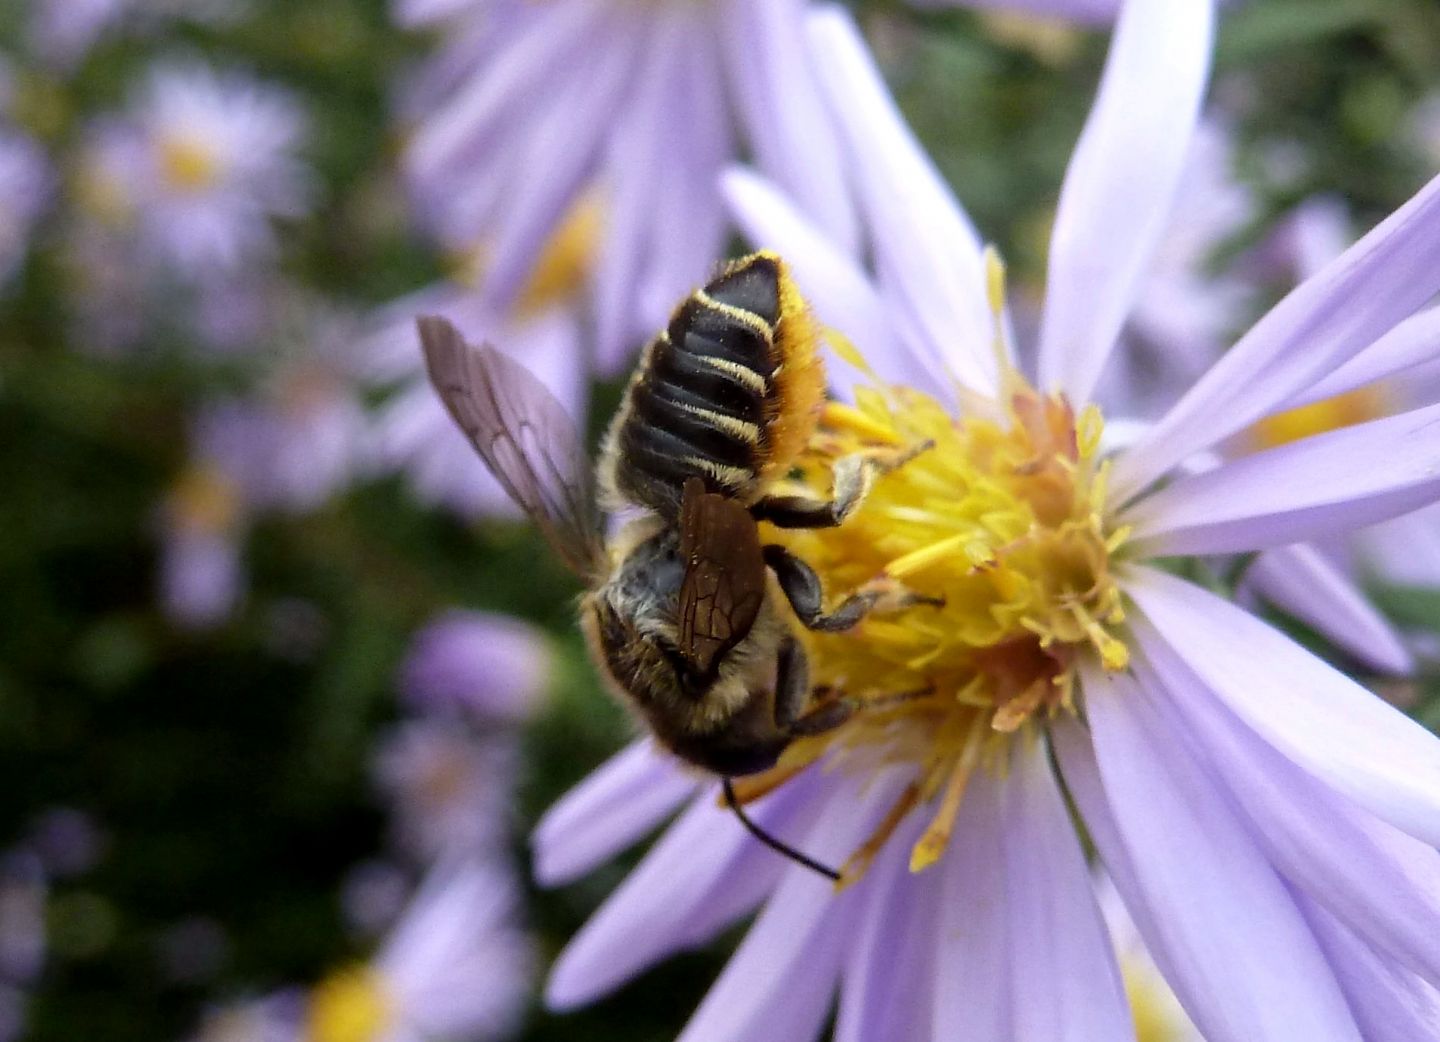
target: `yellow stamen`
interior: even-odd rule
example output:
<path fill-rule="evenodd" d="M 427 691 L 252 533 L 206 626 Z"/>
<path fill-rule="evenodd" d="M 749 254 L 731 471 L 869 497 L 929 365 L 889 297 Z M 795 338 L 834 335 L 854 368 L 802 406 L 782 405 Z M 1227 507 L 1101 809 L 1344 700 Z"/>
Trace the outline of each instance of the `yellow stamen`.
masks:
<path fill-rule="evenodd" d="M 874 419 L 853 406 L 834 401 L 830 401 L 825 404 L 822 415 L 822 425 L 827 428 L 843 430 L 858 435 L 863 438 L 888 444 L 896 444 L 896 435 L 893 429 Z"/>
<path fill-rule="evenodd" d="M 842 867 L 839 879 L 836 884 L 837 890 L 845 888 L 862 878 L 872 861 L 900 824 L 919 801 L 920 793 L 918 785 L 911 785 L 906 789 L 869 838 L 851 856 Z"/>
<path fill-rule="evenodd" d="M 909 868 L 913 874 L 924 870 L 939 861 L 948 845 L 950 835 L 971 775 L 971 766 L 962 760 L 952 769 L 938 810 L 925 832 L 912 849 Z"/>
<path fill-rule="evenodd" d="M 906 578 L 936 563 L 960 553 L 977 566 L 990 561 L 990 553 L 983 543 L 973 543 L 967 534 L 958 534 L 917 549 L 889 563 L 884 570 L 885 574 L 895 578 Z"/>
<path fill-rule="evenodd" d="M 1075 712 L 1076 668 L 1084 660 L 1114 671 L 1128 667 L 1122 598 L 1110 563 L 1129 533 L 1111 526 L 1106 499 L 1106 464 L 1098 457 L 1104 419 L 1093 406 L 1077 413 L 1062 396 L 1040 394 L 997 351 L 1003 396 L 958 420 L 929 396 L 901 387 L 858 388 L 853 406 L 832 406 L 798 462 L 800 493 L 827 495 L 836 461 L 857 453 L 874 455 L 880 443 L 896 458 L 921 445 L 930 446 L 877 478 L 865 499 L 844 524 L 832 529 L 764 531 L 764 540 L 780 543 L 815 569 L 832 601 L 858 590 L 883 590 L 879 608 L 848 633 L 798 633 L 809 651 L 813 683 L 860 704 L 860 710 L 836 731 L 795 743 L 783 768 L 760 777 L 749 791 L 767 791 L 793 773 L 795 766 L 827 754 L 845 770 L 909 765 L 918 802 L 936 801 L 930 825 L 912 851 L 911 867 L 918 872 L 943 856 L 972 772 L 1002 768 L 1010 742 L 1034 740 L 1035 729 L 1057 714 Z M 885 826 L 846 863 L 845 880 L 857 878 L 896 823 Z M 1003 266 L 989 253 L 986 269 L 994 307 L 1003 292 Z"/>

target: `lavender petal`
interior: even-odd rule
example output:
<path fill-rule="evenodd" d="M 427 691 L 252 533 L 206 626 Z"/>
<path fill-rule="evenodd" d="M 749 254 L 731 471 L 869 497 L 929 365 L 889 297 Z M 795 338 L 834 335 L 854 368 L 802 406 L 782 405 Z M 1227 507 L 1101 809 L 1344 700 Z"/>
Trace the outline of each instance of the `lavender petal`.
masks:
<path fill-rule="evenodd" d="M 875 234 L 874 251 L 882 282 L 899 296 L 892 304 L 911 316 L 907 333 L 913 351 L 937 373 L 937 383 L 947 385 L 946 372 L 974 391 L 992 392 L 998 378 L 990 349 L 995 334 L 984 291 L 985 279 L 979 240 L 969 219 L 950 195 L 931 162 L 900 116 L 853 21 L 838 7 L 825 6 L 810 16 L 809 37 L 832 114 L 839 127 L 858 179 L 858 192 Z"/>
<path fill-rule="evenodd" d="M 1420 308 L 1440 289 L 1440 180 L 1437 176 L 1413 198 L 1323 270 L 1297 287 L 1263 318 L 1148 432 L 1146 439 L 1116 460 L 1111 493 L 1122 498 L 1136 494 L 1186 457 L 1222 441 L 1302 393 Z"/>
<path fill-rule="evenodd" d="M 1129 864 L 1113 877 L 1128 906 L 1149 908 L 1136 922 L 1163 971 L 1194 1022 L 1210 1042 L 1290 1042 L 1295 1039 L 1359 1042 L 1359 1036 L 1330 969 L 1284 885 L 1221 793 L 1216 792 L 1205 770 L 1185 749 L 1185 735 L 1167 727 L 1152 705 L 1156 694 L 1127 675 L 1105 673 L 1087 666 L 1082 673 L 1086 705 L 1103 792 L 1124 850 L 1118 859 Z M 1112 853 L 1101 845 L 1101 856 L 1109 866 Z"/>
<path fill-rule="evenodd" d="M 1214 12 L 1211 0 L 1132 0 L 1121 9 L 1099 93 L 1067 171 L 1052 232 L 1046 301 L 1039 343 L 1039 378 L 1042 389 L 1064 391 L 1074 403 L 1089 401 L 1170 218 L 1209 71 Z"/>
<path fill-rule="evenodd" d="M 1130 1038 L 1134 1030 L 1114 951 L 1096 902 L 1089 869 L 1053 775 L 1045 746 L 1038 742 L 1016 748 L 1004 786 L 1006 829 L 1002 832 L 1003 872 L 1007 894 L 1011 995 L 1015 1037 L 1066 1042 Z"/>
<path fill-rule="evenodd" d="M 1187 582 L 1151 569 L 1135 568 L 1126 581 L 1127 591 L 1159 635 L 1208 689 L 1259 734 L 1288 757 L 1384 821 L 1433 846 L 1440 846 L 1440 739 L 1262 621 L 1226 601 Z"/>
<path fill-rule="evenodd" d="M 1252 563 L 1245 582 L 1259 592 L 1265 599 L 1308 624 L 1372 668 L 1396 675 L 1406 675 L 1414 669 L 1414 660 L 1391 623 L 1380 613 L 1355 583 L 1312 546 L 1297 544 L 1265 551 Z"/>
<path fill-rule="evenodd" d="M 1440 853 L 1376 820 L 1329 789 L 1260 739 L 1221 704 L 1152 631 L 1148 635 L 1142 619 L 1135 622 L 1148 657 L 1136 666 L 1142 685 L 1161 693 L 1172 730 L 1194 735 L 1231 791 L 1237 808 L 1252 822 L 1251 833 L 1292 886 L 1337 917 L 1367 943 L 1431 981 L 1440 982 Z"/>
<path fill-rule="evenodd" d="M 635 742 L 601 766 L 555 804 L 542 818 L 531 837 L 536 880 L 546 886 L 562 885 L 581 876 L 641 838 L 695 792 L 701 782 L 684 771 L 673 758 L 658 750 L 651 738 Z"/>
<path fill-rule="evenodd" d="M 1135 527 L 1135 550 L 1150 556 L 1241 552 L 1272 547 L 1345 532 L 1407 513 L 1440 499 L 1440 404 L 1324 433 L 1233 460 L 1205 472 L 1181 478 L 1125 511 L 1125 521 Z"/>

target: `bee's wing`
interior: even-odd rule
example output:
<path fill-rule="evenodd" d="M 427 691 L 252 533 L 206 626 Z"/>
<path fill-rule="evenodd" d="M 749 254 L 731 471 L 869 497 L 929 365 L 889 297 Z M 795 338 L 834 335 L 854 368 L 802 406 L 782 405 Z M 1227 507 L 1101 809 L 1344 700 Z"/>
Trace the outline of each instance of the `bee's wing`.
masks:
<path fill-rule="evenodd" d="M 601 520 L 594 489 L 591 463 L 565 410 L 537 378 L 518 363 L 487 345 L 471 346 L 446 319 L 430 316 L 417 321 L 430 378 L 450 413 L 508 494 L 540 526 L 545 537 L 571 568 L 587 578 L 603 572 L 604 558 Z"/>
<path fill-rule="evenodd" d="M 749 633 L 762 604 L 766 581 L 765 567 L 756 524 L 746 508 L 733 499 L 704 491 L 703 482 L 693 477 L 684 484 L 680 518 L 680 553 L 686 569 L 679 596 L 679 651 L 699 674 L 709 674 L 718 658 L 739 643 Z"/>

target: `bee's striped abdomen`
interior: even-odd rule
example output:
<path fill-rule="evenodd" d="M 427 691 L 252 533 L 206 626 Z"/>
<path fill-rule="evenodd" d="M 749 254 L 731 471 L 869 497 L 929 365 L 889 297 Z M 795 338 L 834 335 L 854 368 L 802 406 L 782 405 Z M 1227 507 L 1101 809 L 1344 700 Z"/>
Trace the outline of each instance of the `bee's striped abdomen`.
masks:
<path fill-rule="evenodd" d="M 672 519 L 678 515 L 682 486 L 688 477 L 700 476 L 708 490 L 748 499 L 754 492 L 770 445 L 769 419 L 774 413 L 774 378 L 780 362 L 772 327 L 780 308 L 779 268 L 774 259 L 761 254 L 735 267 L 687 299 L 675 312 L 667 328 L 649 346 L 611 433 L 615 485 L 623 496 Z"/>

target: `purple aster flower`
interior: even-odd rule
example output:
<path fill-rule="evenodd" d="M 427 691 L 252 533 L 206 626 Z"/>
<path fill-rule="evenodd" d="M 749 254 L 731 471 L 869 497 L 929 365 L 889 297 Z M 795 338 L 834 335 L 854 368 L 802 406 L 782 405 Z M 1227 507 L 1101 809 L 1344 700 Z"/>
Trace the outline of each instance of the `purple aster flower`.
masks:
<path fill-rule="evenodd" d="M 82 63 L 95 46 L 106 37 L 129 31 L 154 31 L 174 19 L 180 18 L 191 22 L 214 25 L 233 20 L 250 5 L 244 0 L 35 0 L 29 7 L 25 28 L 28 53 L 45 63 L 62 71 L 68 71 Z"/>
<path fill-rule="evenodd" d="M 209 1010 L 202 1019 L 199 1029 L 190 1037 L 189 1042 L 300 1042 L 304 1011 L 303 996 L 293 991 L 283 991 L 272 995 L 238 1000 Z"/>
<path fill-rule="evenodd" d="M 39 857 L 25 850 L 14 850 L 0 858 L 0 985 L 22 986 L 30 984 L 39 976 L 45 957 L 45 920 L 48 885 Z"/>
<path fill-rule="evenodd" d="M 727 225 L 715 178 L 744 145 L 760 166 L 833 227 L 848 220 L 836 143 L 823 117 L 811 67 L 800 39 L 804 0 L 668 0 L 639 4 L 626 0 L 563 0 L 537 5 L 500 0 L 416 0 L 398 5 L 397 15 L 406 22 L 444 25 L 445 46 L 414 83 L 404 107 L 414 125 L 405 161 L 414 196 L 428 225 L 451 249 L 486 251 L 478 297 L 483 308 L 505 313 L 520 299 L 541 254 L 579 200 L 590 199 L 601 215 L 599 257 L 590 276 L 600 368 L 613 374 L 639 340 L 661 326 L 675 300 L 705 275 L 722 251 Z"/>
<path fill-rule="evenodd" d="M 30 52 L 49 64 L 63 68 L 70 68 L 78 64 L 105 33 L 119 23 L 136 0 L 41 0 L 31 6 L 27 35 Z"/>
<path fill-rule="evenodd" d="M 52 189 L 52 173 L 43 151 L 33 140 L 0 124 L 0 286 L 7 282 L 21 264 L 28 250 L 32 229 L 48 203 Z"/>
<path fill-rule="evenodd" d="M 432 869 L 407 910 L 370 961 L 338 971 L 314 988 L 301 1038 L 308 1042 L 408 1042 L 427 1038 L 479 1042 L 508 1037 L 518 1025 L 526 1003 L 533 974 L 534 954 L 530 938 L 513 924 L 519 897 L 518 883 L 506 869 L 487 861 L 467 858 L 443 862 Z"/>
<path fill-rule="evenodd" d="M 550 682 L 551 656 L 542 634 L 533 627 L 513 617 L 483 612 L 454 610 L 438 616 L 416 634 L 398 675 L 402 696 L 411 707 L 421 711 L 466 715 L 480 722 L 520 724 L 532 714 Z"/>
<path fill-rule="evenodd" d="M 512 744 L 496 738 L 482 739 L 451 721 L 420 719 L 401 723 L 382 738 L 375 752 L 375 776 L 392 810 L 393 829 L 399 847 L 420 860 L 433 861 L 448 853 L 473 853 L 500 849 L 510 820 L 517 763 Z"/>
<path fill-rule="evenodd" d="M 50 808 L 41 813 L 32 824 L 27 844 L 39 859 L 46 875 L 52 878 L 65 879 L 81 875 L 95 866 L 103 856 L 109 844 L 109 838 L 90 813 L 77 808 L 60 806 Z"/>
<path fill-rule="evenodd" d="M 192 435 L 191 461 L 176 479 L 160 512 L 160 602 L 167 616 L 181 625 L 203 629 L 224 622 L 237 607 L 245 585 L 241 543 L 252 519 L 256 493 L 264 476 L 264 455 L 255 450 L 266 443 L 260 415 L 240 403 L 229 401 L 208 405 L 196 419 Z"/>
<path fill-rule="evenodd" d="M 267 298 L 268 311 L 289 310 L 288 316 L 271 332 L 279 346 L 264 359 L 264 372 L 258 387 L 246 403 L 253 413 L 251 454 L 263 462 L 252 468 L 252 496 L 259 507 L 301 514 L 318 508 L 357 479 L 367 468 L 371 421 L 361 401 L 363 357 L 355 348 L 357 322 L 309 299 L 295 299 L 292 295 Z"/>
<path fill-rule="evenodd" d="M 1176 390 L 1199 378 L 1226 346 L 1226 338 L 1240 326 L 1255 298 L 1248 272 L 1243 264 L 1231 263 L 1216 272 L 1212 267 L 1221 248 L 1231 243 L 1256 216 L 1256 206 L 1249 189 L 1238 180 L 1233 171 L 1233 149 L 1228 128 L 1218 119 L 1211 119 L 1198 126 L 1185 162 L 1177 195 L 1186 202 L 1178 208 L 1167 225 L 1127 320 L 1121 364 L 1112 365 L 1101 387 L 1107 401 L 1121 401 L 1126 417 L 1151 420 L 1173 399 Z"/>
<path fill-rule="evenodd" d="M 1415 665 L 1407 646 L 1360 592 L 1359 582 L 1368 576 L 1395 583 L 1429 586 L 1440 584 L 1440 507 L 1432 506 L 1313 545 L 1283 547 L 1263 552 L 1246 573 L 1245 586 L 1311 625 L 1369 666 L 1396 674 L 1410 673 Z M 1421 311 L 1395 327 L 1352 363 L 1363 368 L 1376 363 L 1392 375 L 1358 385 L 1343 368 L 1295 403 L 1295 407 L 1263 419 L 1237 439 L 1232 455 L 1286 444 L 1305 437 L 1400 413 L 1440 399 L 1440 311 L 1432 307 Z M 1352 240 L 1347 210 L 1338 200 L 1319 196 L 1300 205 L 1287 217 L 1267 248 L 1272 265 L 1301 280 L 1317 274 L 1342 253 Z"/>
<path fill-rule="evenodd" d="M 844 356 L 875 371 L 836 375 L 846 398 L 828 407 L 799 465 L 803 489 L 824 494 L 835 457 L 877 445 L 931 446 L 884 477 L 840 528 L 772 533 L 840 592 L 882 575 L 943 603 L 920 604 L 838 634 L 804 633 L 815 682 L 854 698 L 860 710 L 834 732 L 794 742 L 776 769 L 736 784 L 764 828 L 812 856 L 844 867 L 842 889 L 759 846 L 705 787 L 557 961 L 546 996 L 561 1009 L 596 999 L 663 955 L 702 943 L 758 906 L 755 923 L 684 1031 L 681 1042 L 815 1036 L 838 993 L 837 1038 L 1115 1040 L 1135 1037 L 1121 975 L 1066 798 L 1068 794 L 1154 960 L 1200 1033 L 1212 1042 L 1402 1042 L 1433 1037 L 1440 1015 L 1440 740 L 1246 610 L 1187 578 L 1230 556 L 1348 532 L 1440 499 L 1440 405 L 1434 404 L 1198 469 L 1188 464 L 1350 368 L 1363 385 L 1390 364 L 1368 351 L 1440 291 L 1440 179 L 1267 313 L 1156 422 L 1110 453 L 1094 390 L 1141 287 L 1175 199 L 1209 67 L 1213 11 L 1208 3 L 1129 0 L 1120 15 L 1099 94 L 1060 191 L 1033 379 L 1013 363 L 1001 268 L 901 122 L 852 23 L 837 9 L 819 11 L 810 27 L 830 111 L 840 130 L 872 243 L 863 259 L 762 180 L 737 174 L 728 189 L 753 239 L 787 255 L 820 320 L 850 335 Z M 689 797 L 695 784 L 641 747 L 612 762 L 554 810 L 537 834 L 538 862 L 552 880 L 581 871 L 638 838 Z"/>
<path fill-rule="evenodd" d="M 276 244 L 273 220 L 304 214 L 310 194 L 310 174 L 297 155 L 305 132 L 305 120 L 296 101 L 283 90 L 236 72 L 221 72 L 197 63 L 155 65 L 124 115 L 93 124 L 81 157 L 80 202 L 92 216 L 133 237 L 138 261 L 159 266 L 170 275 L 192 281 L 232 273 L 273 253 Z"/>

